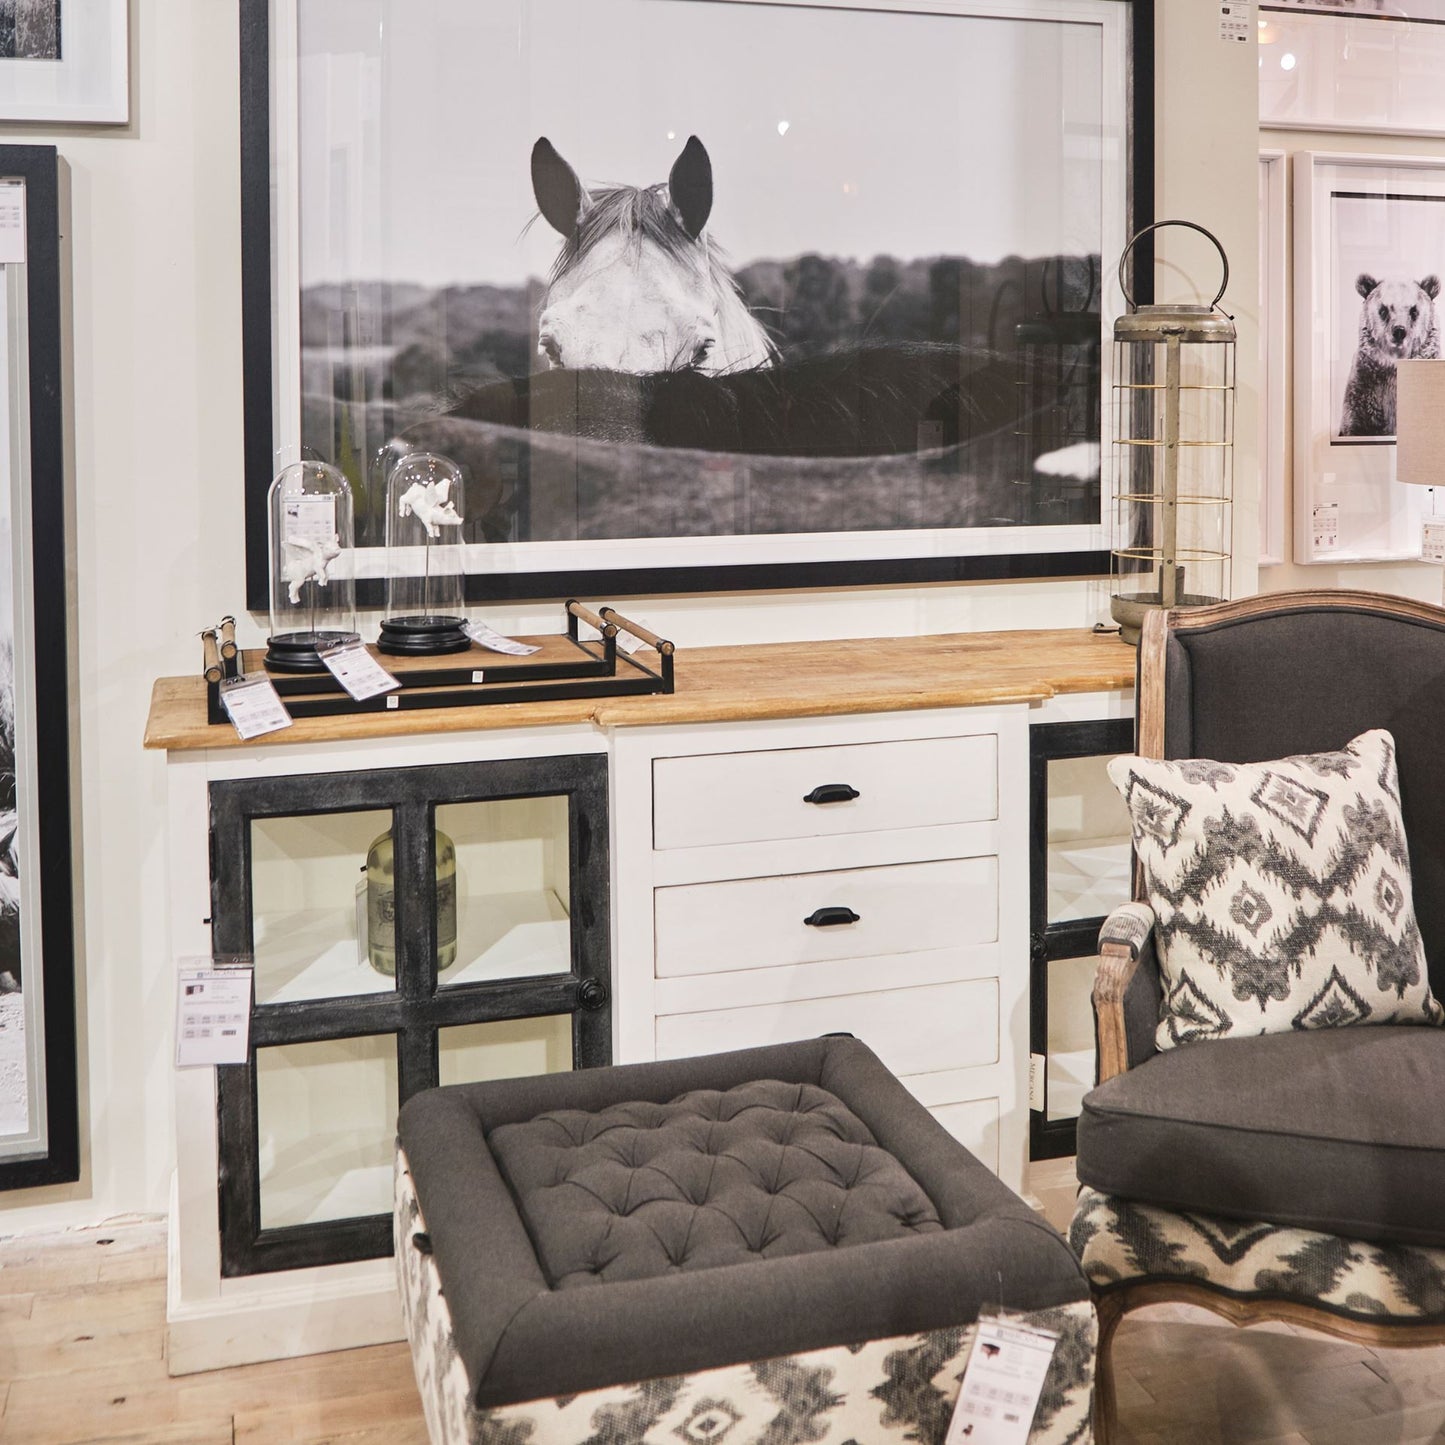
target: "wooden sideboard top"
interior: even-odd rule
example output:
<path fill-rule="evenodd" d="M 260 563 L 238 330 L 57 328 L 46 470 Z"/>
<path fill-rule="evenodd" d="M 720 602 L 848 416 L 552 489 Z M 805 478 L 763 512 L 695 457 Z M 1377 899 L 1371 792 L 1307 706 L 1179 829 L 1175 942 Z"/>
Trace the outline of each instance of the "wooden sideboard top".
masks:
<path fill-rule="evenodd" d="M 156 681 L 144 739 L 146 748 L 178 751 L 367 739 L 394 736 L 582 723 L 611 727 L 765 719 L 1042 701 L 1059 694 L 1133 688 L 1137 652 L 1114 635 L 1069 629 L 958 634 L 680 649 L 676 655 L 676 689 L 673 694 L 444 708 L 299 719 L 286 729 L 245 744 L 229 726 L 206 723 L 205 683 L 199 674 Z"/>

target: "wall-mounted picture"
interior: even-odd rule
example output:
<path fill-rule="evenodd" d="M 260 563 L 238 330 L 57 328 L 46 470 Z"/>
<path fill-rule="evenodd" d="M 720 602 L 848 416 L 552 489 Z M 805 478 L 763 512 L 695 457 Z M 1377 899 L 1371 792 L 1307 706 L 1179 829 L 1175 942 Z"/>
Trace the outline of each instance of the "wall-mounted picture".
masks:
<path fill-rule="evenodd" d="M 1445 96 L 1438 79 L 1445 70 L 1445 0 L 1276 0 L 1260 7 L 1258 30 L 1260 121 L 1264 127 L 1436 135 L 1445 134 Z"/>
<path fill-rule="evenodd" d="M 0 0 L 0 121 L 33 121 L 94 124 L 125 123 L 129 117 L 128 0 Z"/>
<path fill-rule="evenodd" d="M 354 488 L 360 589 L 385 575 L 385 476 L 407 450 L 437 451 L 462 468 L 467 566 L 478 597 L 582 591 L 588 575 L 625 587 L 763 585 L 934 575 L 990 575 L 1088 570 L 1104 543 L 1099 463 L 1104 318 L 1113 305 L 1111 268 L 1126 239 L 1130 133 L 1127 83 L 1131 6 L 1118 0 L 955 0 L 923 10 L 892 3 L 672 0 L 243 0 L 243 64 L 269 63 L 266 88 L 245 84 L 243 179 L 247 262 L 248 582 L 253 598 L 265 595 L 263 492 L 279 463 L 305 454 L 335 463 Z"/>
<path fill-rule="evenodd" d="M 1286 290 L 1287 224 L 1287 156 L 1282 150 L 1267 150 L 1260 153 L 1259 181 L 1260 371 L 1262 389 L 1259 409 L 1260 513 L 1260 565 L 1277 564 L 1289 558 L 1289 542 L 1285 532 L 1286 421 L 1287 412 L 1286 365 L 1288 298 Z"/>
<path fill-rule="evenodd" d="M 1396 369 L 1401 359 L 1440 358 L 1441 278 L 1445 276 L 1445 163 L 1435 159 L 1303 153 L 1295 156 L 1295 468 L 1298 559 L 1343 561 L 1419 556 L 1419 490 L 1394 481 Z"/>
<path fill-rule="evenodd" d="M 0 265 L 0 627 L 0 1190 L 77 1179 L 79 1175 L 72 898 L 63 442 L 58 161 L 53 147 L 0 146 L 0 207 L 25 213 L 26 261 Z"/>

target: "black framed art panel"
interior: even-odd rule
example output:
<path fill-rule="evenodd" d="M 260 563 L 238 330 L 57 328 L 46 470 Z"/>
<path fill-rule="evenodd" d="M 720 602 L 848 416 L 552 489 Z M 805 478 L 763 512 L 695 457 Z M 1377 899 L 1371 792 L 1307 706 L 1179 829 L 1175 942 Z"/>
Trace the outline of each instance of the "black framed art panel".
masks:
<path fill-rule="evenodd" d="M 943 0 L 924 9 L 886 0 L 454 0 L 240 0 L 247 605 L 264 610 L 269 588 L 265 493 L 279 467 L 300 457 L 331 462 L 349 482 L 358 539 L 350 557 L 362 605 L 381 605 L 384 579 L 413 565 L 386 552 L 385 477 L 408 450 L 445 454 L 464 476 L 458 507 L 470 601 L 1092 575 L 1108 571 L 1108 538 L 1098 456 L 1116 256 L 1153 213 L 1153 0 Z M 1132 258 L 1141 280 L 1152 271 L 1144 246 Z"/>
<path fill-rule="evenodd" d="M 23 234 L 23 258 L 0 263 L 0 307 L 4 313 L 3 383 L 0 387 L 0 637 L 0 1189 L 26 1188 L 76 1180 L 80 1174 L 76 1017 L 76 972 L 71 818 L 70 669 L 67 618 L 66 466 L 62 316 L 61 162 L 53 146 L 0 145 L 0 220 L 11 237 Z"/>

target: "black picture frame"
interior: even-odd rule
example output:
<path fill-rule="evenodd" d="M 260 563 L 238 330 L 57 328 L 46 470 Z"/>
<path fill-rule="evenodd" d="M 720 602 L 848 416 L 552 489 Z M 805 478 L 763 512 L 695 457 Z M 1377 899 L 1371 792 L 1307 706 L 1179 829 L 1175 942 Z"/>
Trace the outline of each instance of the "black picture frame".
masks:
<path fill-rule="evenodd" d="M 273 327 L 271 104 L 271 0 L 239 0 L 244 504 L 247 608 L 264 613 L 269 607 L 269 554 L 266 495 L 274 476 Z M 573 596 L 625 597 L 667 594 L 1106 576 L 1111 559 L 1107 548 L 1089 550 L 948 556 L 874 557 L 846 560 L 468 573 L 465 596 L 470 603 L 552 600 Z M 1111 0 L 1129 7 L 1127 231 L 1132 236 L 1154 219 L 1154 0 Z M 1135 301 L 1152 301 L 1152 242 L 1146 237 L 1131 253 Z M 381 607 L 384 593 L 379 579 L 361 579 L 357 586 L 357 602 L 364 607 Z"/>
<path fill-rule="evenodd" d="M 31 575 L 31 636 L 14 640 L 30 650 L 35 723 L 33 739 L 37 842 L 40 966 L 43 993 L 46 1141 L 44 1151 L 0 1159 L 0 1190 L 15 1190 L 75 1181 L 80 1177 L 73 868 L 72 864 L 69 652 L 67 626 L 66 444 L 62 289 L 61 160 L 55 146 L 0 144 L 0 180 L 24 183 L 26 199 L 26 250 L 25 279 Z"/>

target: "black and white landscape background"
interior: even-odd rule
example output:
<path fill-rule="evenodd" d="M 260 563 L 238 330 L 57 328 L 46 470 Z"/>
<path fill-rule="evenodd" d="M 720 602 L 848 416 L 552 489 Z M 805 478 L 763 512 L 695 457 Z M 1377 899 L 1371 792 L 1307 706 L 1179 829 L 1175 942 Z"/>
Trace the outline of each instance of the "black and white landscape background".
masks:
<path fill-rule="evenodd" d="M 61 8 L 62 0 L 0 0 L 0 59 L 62 60 Z"/>
<path fill-rule="evenodd" d="M 466 540 L 482 544 L 1098 523 L 1100 256 L 1122 246 L 1122 78 L 1099 24 L 874 8 L 664 0 L 300 0 L 297 163 L 300 404 L 294 441 L 345 470 L 358 500 L 358 541 L 381 541 L 376 452 L 394 436 L 452 454 L 466 469 Z M 774 375 L 700 384 L 696 375 L 631 378 L 545 375 L 535 322 L 561 238 L 537 213 L 528 162 L 535 141 L 545 135 L 588 184 L 662 182 L 691 134 L 707 147 L 715 186 L 707 232 L 724 250 L 746 303 L 772 336 L 781 359 Z M 1034 463 L 1072 446 L 1064 475 Z M 1123 8 L 1079 1 L 1080 18 Z"/>

